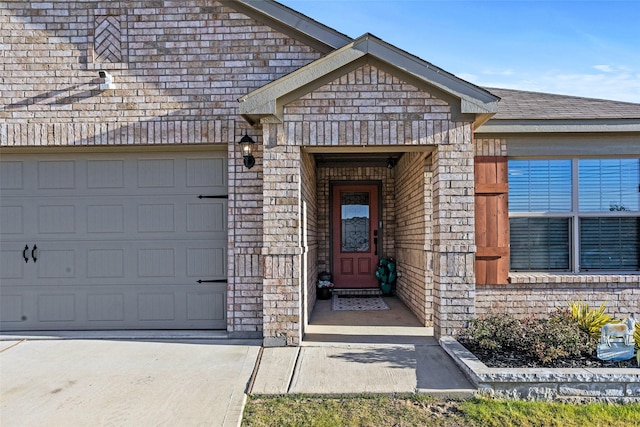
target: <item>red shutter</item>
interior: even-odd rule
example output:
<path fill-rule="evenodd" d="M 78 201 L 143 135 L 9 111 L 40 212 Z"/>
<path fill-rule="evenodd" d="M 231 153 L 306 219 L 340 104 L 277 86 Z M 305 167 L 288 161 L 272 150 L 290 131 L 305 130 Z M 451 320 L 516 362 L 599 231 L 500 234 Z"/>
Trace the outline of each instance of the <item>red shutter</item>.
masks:
<path fill-rule="evenodd" d="M 507 157 L 479 156 L 475 158 L 475 216 L 476 244 L 477 248 L 475 268 L 476 278 L 476 284 L 507 284 L 509 268 L 508 186 Z"/>

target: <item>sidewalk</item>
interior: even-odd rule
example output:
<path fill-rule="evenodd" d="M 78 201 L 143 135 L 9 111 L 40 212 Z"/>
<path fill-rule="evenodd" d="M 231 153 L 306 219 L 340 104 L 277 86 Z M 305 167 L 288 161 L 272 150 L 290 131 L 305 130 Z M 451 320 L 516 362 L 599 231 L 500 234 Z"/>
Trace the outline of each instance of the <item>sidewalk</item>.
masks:
<path fill-rule="evenodd" d="M 421 393 L 441 397 L 465 397 L 472 396 L 476 390 L 448 355 L 440 347 L 434 338 L 430 344 L 377 344 L 307 343 L 297 348 L 263 348 L 259 357 L 257 373 L 249 389 L 249 394 L 304 394 Z"/>
<path fill-rule="evenodd" d="M 421 327 L 413 315 L 396 299 L 386 299 L 391 306 L 391 310 L 376 312 L 331 312 L 330 301 L 317 301 L 301 347 L 263 348 L 258 358 L 257 372 L 248 390 L 249 394 L 294 394 L 299 393 L 318 394 L 397 393 L 422 393 L 442 397 L 460 397 L 473 395 L 476 390 L 446 352 L 439 345 L 430 328 Z"/>

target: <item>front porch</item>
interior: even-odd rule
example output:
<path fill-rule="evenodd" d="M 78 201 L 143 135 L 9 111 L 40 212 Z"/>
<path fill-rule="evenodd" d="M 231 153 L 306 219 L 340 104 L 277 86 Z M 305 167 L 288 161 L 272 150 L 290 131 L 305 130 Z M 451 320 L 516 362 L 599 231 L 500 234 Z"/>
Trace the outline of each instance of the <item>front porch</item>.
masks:
<path fill-rule="evenodd" d="M 399 298 L 394 296 L 382 297 L 389 306 L 389 310 L 366 311 L 362 310 L 338 311 L 332 310 L 332 300 L 316 300 L 309 321 L 305 328 L 302 345 L 310 345 L 314 343 L 349 343 L 372 344 L 432 344 L 436 343 L 433 333 L 433 327 L 425 327 L 419 320 Z"/>
<path fill-rule="evenodd" d="M 380 248 L 375 257 L 395 257 L 399 274 L 396 294 L 418 320 L 421 327 L 432 328 L 436 337 L 455 334 L 475 312 L 474 148 L 472 138 L 474 127 L 489 119 L 496 111 L 498 98 L 483 90 L 404 53 L 368 34 L 350 44 L 302 68 L 240 98 L 240 114 L 259 133 L 256 165 L 262 165 L 255 178 L 261 178 L 262 194 L 256 195 L 262 203 L 262 328 L 265 346 L 296 346 L 300 344 L 316 301 L 315 290 L 318 272 L 335 270 L 335 232 L 331 222 L 332 185 L 373 185 L 379 188 L 380 216 L 370 220 L 381 221 L 377 230 Z M 395 158 L 392 167 L 359 161 L 374 156 Z"/>
<path fill-rule="evenodd" d="M 463 326 L 473 313 L 474 301 L 473 262 L 473 188 L 472 144 L 464 144 L 462 153 L 454 144 L 444 148 L 432 146 L 412 147 L 394 146 L 394 150 L 339 148 L 332 152 L 311 147 L 266 147 L 264 153 L 265 195 L 274 195 L 265 199 L 265 242 L 273 243 L 262 250 L 265 260 L 265 346 L 296 345 L 307 339 L 323 339 L 322 335 L 357 335 L 376 336 L 383 341 L 395 336 L 424 337 L 450 335 Z M 329 305 L 315 298 L 319 271 L 335 272 L 336 264 L 332 261 L 336 253 L 335 233 L 340 233 L 340 226 L 332 223 L 332 205 L 334 186 L 347 183 L 355 185 L 359 183 L 376 184 L 379 189 L 379 218 L 375 220 L 377 229 L 369 231 L 372 243 L 376 234 L 378 241 L 377 257 L 395 258 L 398 274 L 393 301 L 407 316 L 401 316 L 402 322 L 390 321 L 388 314 L 339 313 L 324 309 Z M 299 166 L 299 175 L 288 175 L 290 190 L 284 190 L 282 170 L 272 166 L 286 163 Z M 286 333 L 273 319 L 287 319 L 291 329 Z M 300 225 L 287 234 L 283 225 L 294 224 L 298 218 Z M 384 163 L 392 156 L 397 163 L 391 168 Z M 376 331 L 362 331 L 358 328 L 375 325 Z M 370 271 L 375 287 L 375 264 Z M 461 165 L 457 164 L 463 156 L 470 158 Z M 275 126 L 268 131 L 280 132 L 282 128 Z M 396 329 L 385 330 L 385 325 L 396 325 Z M 277 316 L 279 306 L 286 315 Z M 378 315 L 383 316 L 375 323 L 371 323 Z M 356 161 L 367 157 L 369 162 Z M 391 316 L 400 313 L 392 310 Z M 289 157 L 283 161 L 284 152 Z"/>

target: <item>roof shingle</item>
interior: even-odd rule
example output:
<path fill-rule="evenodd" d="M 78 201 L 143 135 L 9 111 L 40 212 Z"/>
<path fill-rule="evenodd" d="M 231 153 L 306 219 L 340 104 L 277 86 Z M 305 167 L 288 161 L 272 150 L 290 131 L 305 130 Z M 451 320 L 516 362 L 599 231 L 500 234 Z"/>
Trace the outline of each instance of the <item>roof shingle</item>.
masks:
<path fill-rule="evenodd" d="M 484 88 L 502 99 L 498 105 L 498 111 L 491 120 L 568 120 L 575 119 L 579 120 L 598 119 L 640 119 L 640 104 L 607 100 L 525 91 L 496 88 Z"/>

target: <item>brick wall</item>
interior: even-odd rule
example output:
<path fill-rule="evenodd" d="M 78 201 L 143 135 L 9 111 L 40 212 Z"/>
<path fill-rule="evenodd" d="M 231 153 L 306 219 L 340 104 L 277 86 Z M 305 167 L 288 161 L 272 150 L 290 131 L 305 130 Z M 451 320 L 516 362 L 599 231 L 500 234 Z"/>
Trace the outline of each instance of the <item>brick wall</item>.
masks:
<path fill-rule="evenodd" d="M 302 314 L 302 240 L 300 223 L 302 202 L 301 193 L 301 170 L 302 164 L 300 147 L 295 145 L 282 124 L 266 124 L 262 127 L 266 142 L 263 154 L 263 243 L 262 252 L 264 260 L 263 297 L 263 333 L 265 346 L 299 345 L 302 332 L 301 318 Z"/>
<path fill-rule="evenodd" d="M 430 162 L 426 161 L 427 153 L 405 153 L 396 167 L 397 175 L 395 188 L 396 222 L 396 229 L 395 248 L 397 268 L 401 275 L 397 280 L 397 295 L 413 312 L 424 326 L 433 326 L 432 267 L 427 266 L 427 254 L 426 249 L 432 245 L 432 218 L 431 181 Z"/>
<path fill-rule="evenodd" d="M 208 121 L 212 119 L 228 120 L 237 114 L 237 98 L 320 57 L 320 53 L 216 1 L 188 1 L 142 1 L 110 1 L 1 2 L 0 31 L 4 46 L 1 67 L 3 82 L 0 116 L 5 127 L 30 123 L 113 123 L 152 122 Z M 96 39 L 100 17 L 111 16 L 119 30 L 116 38 L 120 61 L 98 56 L 94 48 L 106 42 Z M 99 69 L 108 69 L 114 78 L 117 89 L 100 91 Z M 3 140 L 3 145 L 28 145 L 28 141 L 12 139 Z M 45 142 L 52 145 L 63 142 L 51 137 Z M 133 137 L 121 143 L 143 143 Z M 163 142 L 154 138 L 146 143 Z M 69 144 L 78 144 L 75 138 Z"/>
<path fill-rule="evenodd" d="M 606 312 L 614 317 L 621 318 L 627 317 L 631 314 L 640 314 L 640 289 L 637 276 L 595 275 L 576 275 L 512 274 L 512 283 L 508 285 L 492 285 L 478 286 L 476 290 L 476 311 L 478 316 L 485 316 L 491 313 L 508 313 L 518 318 L 522 318 L 534 315 L 543 317 L 559 308 L 567 308 L 570 302 L 580 300 L 588 303 L 590 307 L 597 308 L 605 301 Z"/>
<path fill-rule="evenodd" d="M 434 306 L 434 332 L 437 337 L 456 334 L 474 314 L 475 290 L 474 262 L 475 258 L 474 190 L 473 150 L 471 130 L 471 124 L 451 122 L 440 134 L 441 138 L 438 148 L 432 155 L 433 189 L 433 246 L 428 257 L 433 257 L 434 263 L 433 296 Z"/>
<path fill-rule="evenodd" d="M 303 302 L 304 306 L 303 311 L 305 318 L 303 325 L 307 323 L 316 300 L 316 287 L 318 271 L 318 208 L 316 168 L 314 159 L 312 155 L 303 151 L 301 154 L 301 198 L 303 204 L 301 208 L 302 216 L 301 223 L 303 258 L 303 266 L 302 271 L 305 276 L 302 283 L 306 286 Z"/>
<path fill-rule="evenodd" d="M 228 146 L 229 157 L 228 330 L 234 336 L 260 336 L 263 322 L 262 197 L 263 193 L 261 135 L 236 118 L 239 97 L 320 57 L 321 53 L 238 12 L 222 2 L 182 1 L 82 1 L 21 2 L 9 1 L 0 2 L 0 39 L 3 47 L 0 62 L 2 93 L 0 100 L 0 147 L 18 147 L 73 146 L 79 149 L 92 146 L 121 146 L 155 144 L 180 146 L 187 151 L 190 144 L 214 144 Z M 246 130 L 257 141 L 256 166 L 250 170 L 244 168 L 237 143 Z M 100 69 L 108 70 L 114 76 L 115 90 L 100 90 Z"/>
<path fill-rule="evenodd" d="M 475 156 L 507 156 L 507 140 L 503 138 L 504 139 L 492 138 L 475 138 L 474 141 L 474 150 Z"/>
<path fill-rule="evenodd" d="M 370 65 L 365 65 L 323 86 L 284 107 L 286 120 L 291 127 L 290 132 L 295 133 L 297 143 L 306 146 L 334 146 L 391 145 L 406 144 L 415 145 L 438 144 L 441 140 L 450 120 L 450 108 L 446 103 L 384 71 Z"/>

